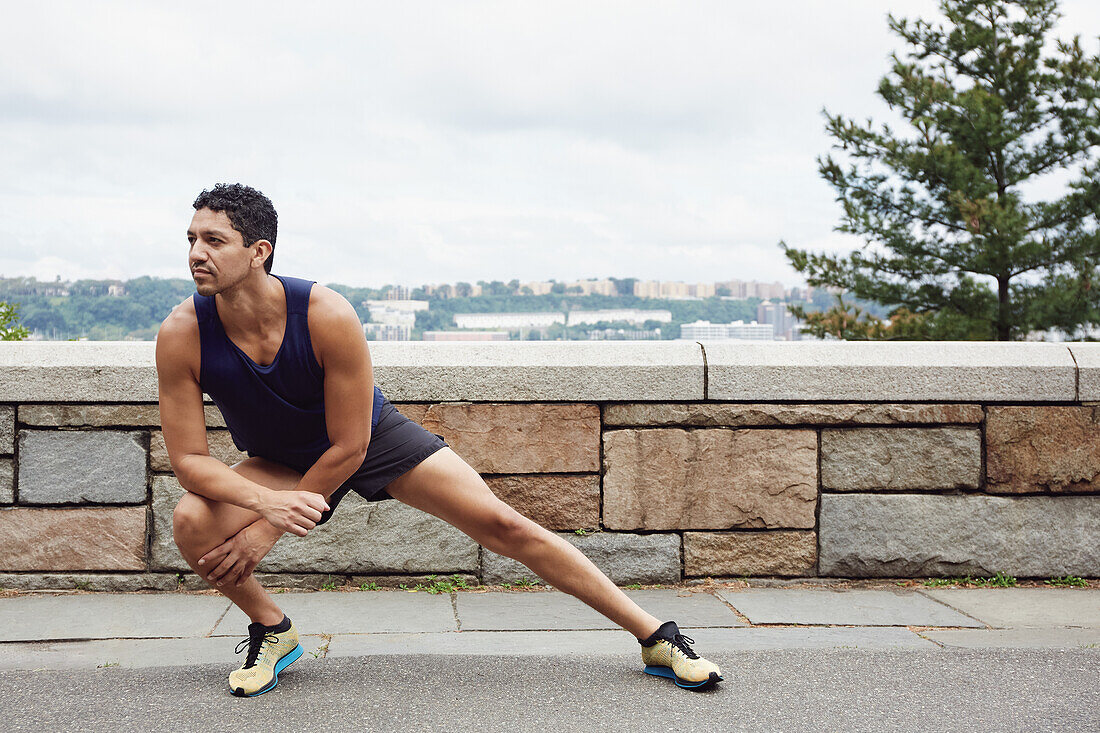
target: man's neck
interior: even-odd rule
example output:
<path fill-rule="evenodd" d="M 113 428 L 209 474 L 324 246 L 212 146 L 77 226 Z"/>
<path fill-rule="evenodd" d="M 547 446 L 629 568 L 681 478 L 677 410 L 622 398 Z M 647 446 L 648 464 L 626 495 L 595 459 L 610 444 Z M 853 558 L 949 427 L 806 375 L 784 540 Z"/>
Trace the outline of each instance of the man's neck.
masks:
<path fill-rule="evenodd" d="M 263 276 L 249 277 L 232 287 L 215 295 L 218 313 L 226 332 L 245 334 L 249 336 L 262 338 L 271 331 L 276 339 L 283 331 L 286 313 L 286 298 L 283 286 L 277 278 L 265 272 Z"/>

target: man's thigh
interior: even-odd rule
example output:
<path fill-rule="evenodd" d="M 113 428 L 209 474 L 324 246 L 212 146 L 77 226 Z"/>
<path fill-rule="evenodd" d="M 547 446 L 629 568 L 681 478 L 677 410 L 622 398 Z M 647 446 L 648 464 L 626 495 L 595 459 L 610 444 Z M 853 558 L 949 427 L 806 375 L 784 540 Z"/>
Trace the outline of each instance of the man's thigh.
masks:
<path fill-rule="evenodd" d="M 178 510 L 187 514 L 191 520 L 188 525 L 195 528 L 201 528 L 203 536 L 214 543 L 211 547 L 217 546 L 225 539 L 234 535 L 243 528 L 259 519 L 261 514 L 232 504 L 212 500 L 188 491 L 180 500 Z M 273 490 L 294 490 L 303 475 L 293 469 L 260 457 L 252 457 L 234 464 L 231 468 L 242 476 Z"/>
<path fill-rule="evenodd" d="M 518 513 L 493 494 L 479 474 L 449 447 L 444 447 L 429 456 L 419 464 L 388 484 L 386 490 L 394 498 L 444 520 L 475 538 L 489 525 L 498 524 L 503 519 L 519 517 Z"/>

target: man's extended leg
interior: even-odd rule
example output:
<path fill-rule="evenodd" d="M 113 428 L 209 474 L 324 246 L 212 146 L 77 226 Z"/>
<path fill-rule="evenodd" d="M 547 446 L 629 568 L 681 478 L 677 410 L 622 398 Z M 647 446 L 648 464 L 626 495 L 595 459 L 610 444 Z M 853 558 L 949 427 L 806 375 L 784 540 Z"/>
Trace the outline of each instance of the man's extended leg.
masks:
<path fill-rule="evenodd" d="M 183 557 L 199 576 L 205 578 L 212 568 L 197 566 L 197 561 L 205 554 L 259 518 L 258 513 L 227 503 L 213 501 L 192 493 L 187 493 L 181 499 L 174 512 L 173 521 L 174 538 Z M 220 586 L 212 586 L 225 595 L 255 622 L 269 626 L 277 624 L 283 619 L 283 613 L 252 574 L 238 587 L 226 582 Z M 231 468 L 251 480 L 275 490 L 294 490 L 302 475 L 288 467 L 255 456 L 238 463 Z"/>
<path fill-rule="evenodd" d="M 520 561 L 552 586 L 578 598 L 640 639 L 648 639 L 661 625 L 660 620 L 643 610 L 573 545 L 524 516 L 495 496 L 478 473 L 448 447 L 444 447 L 389 484 L 386 489 L 392 497 L 447 521 L 490 550 Z"/>

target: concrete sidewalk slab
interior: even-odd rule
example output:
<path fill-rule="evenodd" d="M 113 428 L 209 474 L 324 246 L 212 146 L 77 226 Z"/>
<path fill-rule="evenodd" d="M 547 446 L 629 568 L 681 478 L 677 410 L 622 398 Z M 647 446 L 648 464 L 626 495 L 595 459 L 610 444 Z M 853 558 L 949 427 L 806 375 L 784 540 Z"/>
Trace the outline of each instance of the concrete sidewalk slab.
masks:
<path fill-rule="evenodd" d="M 347 657 L 412 654 L 449 655 L 557 656 L 612 655 L 640 661 L 640 645 L 621 629 L 616 631 L 601 630 L 544 632 L 519 631 L 515 632 L 468 631 L 449 633 L 374 635 L 336 635 L 330 643 L 327 657 Z M 714 655 L 750 650 L 775 649 L 839 648 L 854 649 L 908 648 L 937 649 L 936 645 L 905 629 L 880 627 L 860 629 L 838 628 L 742 628 L 732 629 L 702 629 L 692 635 L 693 647 L 701 656 L 715 661 Z"/>
<path fill-rule="evenodd" d="M 920 591 L 926 595 L 983 621 L 992 626 L 1002 628 L 1071 626 L 1076 627 L 1100 627 L 1100 590 L 1060 588 L 992 588 L 988 589 L 937 589 Z"/>
<path fill-rule="evenodd" d="M 759 589 L 736 590 L 724 589 L 716 591 L 718 595 L 747 617 L 754 624 L 786 624 L 884 626 L 940 626 L 983 627 L 980 623 L 917 593 L 897 593 L 887 590 L 841 590 L 780 589 L 764 588 Z"/>
<path fill-rule="evenodd" d="M 232 603 L 224 597 L 174 594 L 120 594 L 95 594 L 20 596 L 0 599 L 0 641 L 33 641 L 63 639 L 98 639 L 207 636 Z"/>
<path fill-rule="evenodd" d="M 924 632 L 922 636 L 949 647 L 981 649 L 1012 648 L 1075 649 L 1085 648 L 1095 649 L 1100 653 L 1100 629 L 1086 628 L 1034 628 L 1028 629 L 939 630 Z"/>
<path fill-rule="evenodd" d="M 129 668 L 187 666 L 206 664 L 225 664 L 227 672 L 240 666 L 244 659 L 244 652 L 235 654 L 236 641 L 226 637 L 200 637 L 173 639 L 113 639 L 67 642 L 31 642 L 4 644 L 0 656 L 0 670 L 73 669 L 89 669 L 118 667 Z M 307 657 L 318 651 L 326 641 L 322 636 L 300 636 L 300 641 Z"/>
<path fill-rule="evenodd" d="M 515 593 L 491 592 L 482 593 L 456 593 L 455 597 L 458 617 L 462 630 L 533 630 L 612 629 L 622 631 L 617 625 L 576 598 L 560 591 L 548 591 Z"/>
<path fill-rule="evenodd" d="M 674 620 L 681 629 L 693 628 L 746 626 L 731 609 L 710 592 L 667 589 L 625 589 L 624 593 L 633 600 L 642 608 L 662 621 Z"/>
<path fill-rule="evenodd" d="M 367 633 L 453 631 L 458 630 L 449 593 L 432 594 L 419 592 L 380 590 L 376 591 L 286 593 L 272 595 L 276 603 L 294 622 L 300 633 Z M 213 635 L 245 636 L 250 620 L 234 605 L 214 631 Z"/>

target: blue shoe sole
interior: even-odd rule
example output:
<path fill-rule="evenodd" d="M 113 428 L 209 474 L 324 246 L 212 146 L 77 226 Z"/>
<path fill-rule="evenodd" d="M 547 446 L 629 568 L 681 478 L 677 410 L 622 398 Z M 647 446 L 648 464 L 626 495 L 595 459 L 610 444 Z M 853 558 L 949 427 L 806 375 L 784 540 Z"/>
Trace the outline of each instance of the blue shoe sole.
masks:
<path fill-rule="evenodd" d="M 698 691 L 708 689 L 724 679 L 712 671 L 707 679 L 699 682 L 691 682 L 679 679 L 671 668 L 664 666 L 647 665 L 644 669 L 645 673 L 656 676 L 672 679 L 676 685 L 682 688 Z"/>
<path fill-rule="evenodd" d="M 272 689 L 276 686 L 278 678 L 278 673 L 302 656 L 304 650 L 299 644 L 290 652 L 279 660 L 274 667 L 274 675 L 272 681 L 266 686 L 257 692 L 249 694 L 245 694 L 241 688 L 237 688 L 232 691 L 235 696 L 246 697 L 253 697 L 264 693 Z"/>

